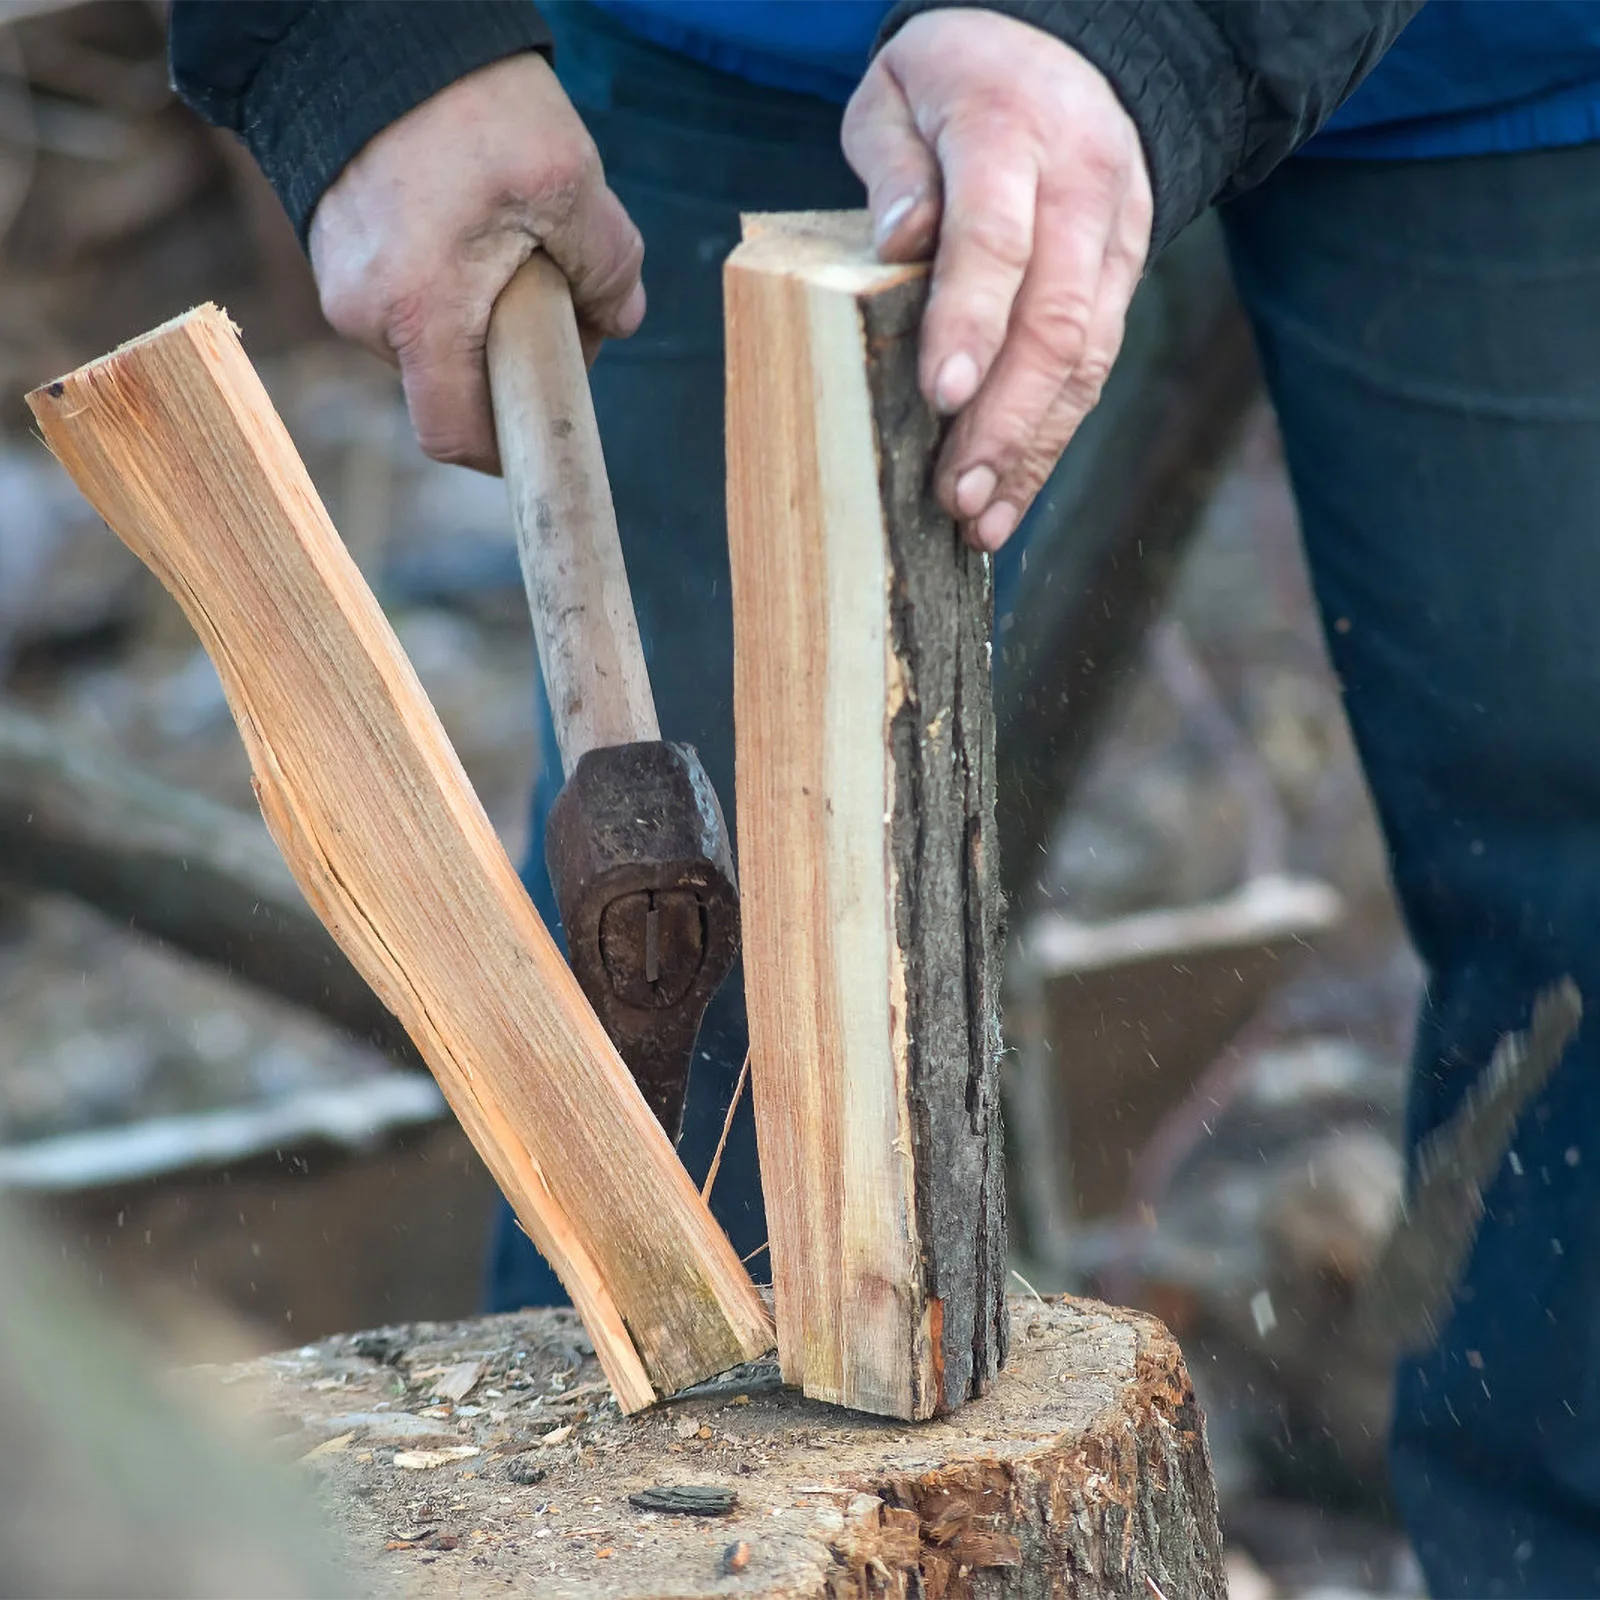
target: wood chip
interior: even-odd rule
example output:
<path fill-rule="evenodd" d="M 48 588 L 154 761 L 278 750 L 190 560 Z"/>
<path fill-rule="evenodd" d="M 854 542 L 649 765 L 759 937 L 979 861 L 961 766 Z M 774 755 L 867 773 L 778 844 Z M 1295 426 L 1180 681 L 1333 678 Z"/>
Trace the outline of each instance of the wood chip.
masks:
<path fill-rule="evenodd" d="M 569 1402 L 588 1397 L 607 1394 L 610 1389 L 609 1383 L 603 1380 L 580 1384 L 566 1389 L 552 1391 L 544 1397 L 548 1404 L 557 1404 Z"/>
<path fill-rule="evenodd" d="M 479 1446 L 463 1445 L 441 1448 L 398 1451 L 393 1459 L 395 1467 L 405 1470 L 430 1470 L 476 1456 L 480 1453 Z"/>
<path fill-rule="evenodd" d="M 475 1360 L 462 1362 L 447 1368 L 442 1376 L 432 1385 L 432 1394 L 455 1405 L 465 1399 L 482 1377 L 482 1363 Z"/>
<path fill-rule="evenodd" d="M 629 1494 L 629 1503 L 638 1510 L 670 1514 L 713 1516 L 729 1515 L 738 1504 L 738 1495 L 733 1490 L 711 1485 L 680 1485 L 676 1486 L 654 1486 Z"/>
<path fill-rule="evenodd" d="M 299 1459 L 302 1463 L 344 1451 L 357 1436 L 353 1430 L 335 1436 L 322 1442 L 306 1452 Z"/>
<path fill-rule="evenodd" d="M 540 1437 L 539 1443 L 541 1447 L 548 1448 L 558 1446 L 564 1443 L 571 1437 L 575 1430 L 576 1424 L 568 1423 L 555 1428 Z"/>

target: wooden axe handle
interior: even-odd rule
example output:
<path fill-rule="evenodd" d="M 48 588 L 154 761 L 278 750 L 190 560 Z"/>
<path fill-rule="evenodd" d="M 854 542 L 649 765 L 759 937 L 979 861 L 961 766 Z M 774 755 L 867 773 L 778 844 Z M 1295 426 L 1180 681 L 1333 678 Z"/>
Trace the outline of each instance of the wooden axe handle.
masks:
<path fill-rule="evenodd" d="M 570 775 L 581 756 L 595 747 L 659 740 L 660 734 L 625 567 L 574 309 L 566 279 L 542 251 L 524 263 L 496 302 L 488 330 L 488 361 L 499 449 L 511 501 L 524 580 L 565 774 Z"/>

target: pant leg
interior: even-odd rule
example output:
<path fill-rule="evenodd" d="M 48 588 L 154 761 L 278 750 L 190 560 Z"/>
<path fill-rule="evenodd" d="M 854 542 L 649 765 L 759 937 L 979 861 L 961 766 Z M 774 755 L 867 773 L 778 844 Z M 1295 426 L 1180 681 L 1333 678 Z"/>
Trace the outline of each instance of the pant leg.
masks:
<path fill-rule="evenodd" d="M 1600 255 L 1600 145 L 1567 150 L 1423 163 L 1293 162 L 1224 214 L 1239 287 L 1253 321 L 1280 422 L 1330 649 L 1391 851 L 1396 888 L 1429 977 L 1408 1105 L 1412 1145 L 1449 1114 L 1503 1031 L 1524 1025 L 1537 990 L 1570 973 L 1592 1005 L 1600 998 Z M 1600 1028 L 1589 1023 L 1517 1129 L 1513 1152 L 1486 1193 L 1487 1212 L 1456 1304 L 1433 1351 L 1400 1364 L 1391 1456 L 1394 1490 L 1435 1595 L 1600 1595 Z"/>

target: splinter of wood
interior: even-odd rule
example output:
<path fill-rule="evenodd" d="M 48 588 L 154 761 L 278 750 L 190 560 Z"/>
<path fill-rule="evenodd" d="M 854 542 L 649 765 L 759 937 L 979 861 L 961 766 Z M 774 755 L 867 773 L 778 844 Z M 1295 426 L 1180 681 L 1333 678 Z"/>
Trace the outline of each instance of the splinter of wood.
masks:
<path fill-rule="evenodd" d="M 106 521 L 178 598 L 214 661 L 251 758 L 262 814 L 313 908 L 418 1045 L 465 1130 L 582 1313 L 607 1376 L 627 1411 L 763 1352 L 771 1333 L 755 1288 L 693 1186 L 531 905 L 397 640 L 335 531 L 228 318 L 205 305 L 28 397 L 47 443 Z"/>
<path fill-rule="evenodd" d="M 1005 1226 L 998 1095 L 999 893 L 994 825 L 993 711 L 989 672 L 990 578 L 986 559 L 966 549 L 929 489 L 939 427 L 916 390 L 917 329 L 926 292 L 926 269 L 876 263 L 865 214 L 752 217 L 726 268 L 728 502 L 735 624 L 738 815 L 754 1094 L 769 1226 L 783 1375 L 816 1397 L 910 1419 L 950 1409 L 986 1389 L 1005 1356 Z"/>

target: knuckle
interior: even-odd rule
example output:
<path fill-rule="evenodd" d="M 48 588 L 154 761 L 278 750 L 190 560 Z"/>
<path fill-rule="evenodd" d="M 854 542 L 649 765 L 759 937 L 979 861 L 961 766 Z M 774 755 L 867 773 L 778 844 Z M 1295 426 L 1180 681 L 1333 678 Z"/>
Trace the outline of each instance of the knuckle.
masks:
<path fill-rule="evenodd" d="M 854 159 L 854 154 L 871 134 L 873 121 L 881 112 L 881 103 L 883 99 L 882 64 L 880 59 L 872 64 L 860 81 L 846 106 L 841 123 L 841 143 L 847 159 Z"/>
<path fill-rule="evenodd" d="M 948 281 L 934 286 L 924 321 L 923 352 L 949 353 L 958 348 L 965 349 L 976 357 L 992 357 L 1004 343 L 1014 298 L 997 285 L 965 283 L 958 287 Z"/>
<path fill-rule="evenodd" d="M 414 418 L 414 428 L 418 444 L 426 456 L 441 463 L 455 465 L 474 465 L 479 457 L 474 440 L 459 427 L 425 416 Z"/>
<path fill-rule="evenodd" d="M 638 227 L 630 222 L 628 226 L 628 235 L 618 274 L 618 281 L 628 288 L 641 276 L 645 255 L 645 245 L 643 237 Z"/>
<path fill-rule="evenodd" d="M 1046 362 L 1063 366 L 1080 362 L 1084 354 L 1092 310 L 1089 298 L 1076 287 L 1062 286 L 1049 293 L 1041 296 L 1029 310 L 1025 331 Z"/>
<path fill-rule="evenodd" d="M 1077 184 L 1101 195 L 1120 187 L 1125 180 L 1129 161 L 1128 151 L 1121 140 L 1095 131 L 1081 133 L 1075 141 L 1069 165 L 1072 176 Z"/>
<path fill-rule="evenodd" d="M 1075 409 L 1086 412 L 1097 404 L 1108 380 L 1113 366 L 1113 359 L 1109 354 L 1098 351 L 1088 351 L 1077 365 L 1065 386 L 1069 397 L 1076 402 Z"/>
<path fill-rule="evenodd" d="M 357 339 L 365 324 L 364 308 L 359 295 L 348 281 L 328 279 L 318 285 L 320 310 L 325 319 L 334 330 L 346 338 Z"/>
<path fill-rule="evenodd" d="M 568 138 L 560 141 L 543 153 L 537 198 L 539 208 L 552 216 L 563 218 L 569 216 L 598 184 L 602 172 L 598 151 L 589 139 Z"/>
<path fill-rule="evenodd" d="M 1000 493 L 1015 505 L 1025 509 L 1032 503 L 1050 475 L 1061 453 L 1062 446 L 1049 453 L 1044 450 L 1030 451 L 1005 478 Z"/>
<path fill-rule="evenodd" d="M 1153 198 L 1147 183 L 1133 187 L 1124 202 L 1123 219 L 1125 228 L 1132 237 L 1140 242 L 1138 252 L 1141 257 L 1148 242 L 1153 222 Z"/>
<path fill-rule="evenodd" d="M 1020 505 L 1027 505 L 1036 495 L 1052 472 L 1075 428 L 1075 424 L 1069 428 L 1051 430 L 1033 430 L 1026 439 L 1017 445 L 1005 463 L 1000 492 Z"/>
<path fill-rule="evenodd" d="M 315 276 L 319 303 L 324 319 L 342 336 L 366 344 L 381 343 L 386 296 L 381 263 L 365 261 L 365 270 L 336 255 L 333 260 L 321 262 Z"/>
<path fill-rule="evenodd" d="M 952 134 L 994 149 L 1020 146 L 1031 138 L 1032 108 L 1028 95 L 1018 93 L 1016 83 L 997 80 L 972 82 L 952 112 L 949 125 Z"/>
<path fill-rule="evenodd" d="M 1031 232 L 1024 219 L 1008 209 L 990 208 L 971 217 L 966 230 L 969 242 L 974 249 L 1013 271 L 1020 272 L 1026 269 L 1032 253 Z"/>
<path fill-rule="evenodd" d="M 392 292 L 385 301 L 383 324 L 385 339 L 396 355 L 403 359 L 421 344 L 429 331 L 432 310 L 430 298 L 425 292 L 414 288 Z"/>

